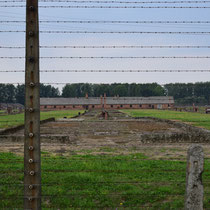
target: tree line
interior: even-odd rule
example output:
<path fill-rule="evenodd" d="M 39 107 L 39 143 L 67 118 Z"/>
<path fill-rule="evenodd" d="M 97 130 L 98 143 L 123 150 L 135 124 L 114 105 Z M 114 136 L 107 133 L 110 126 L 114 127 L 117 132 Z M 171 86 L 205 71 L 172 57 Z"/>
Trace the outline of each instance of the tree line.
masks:
<path fill-rule="evenodd" d="M 156 83 L 146 84 L 126 84 L 128 83 L 121 84 L 117 83 L 111 84 L 84 84 L 81 83 L 77 84 L 68 84 L 63 88 L 62 92 L 62 96 L 65 97 L 84 97 L 87 92 L 90 97 L 99 97 L 105 93 L 106 93 L 107 97 L 118 96 L 116 95 L 128 97 L 137 96 L 141 96 L 145 97 L 150 96 L 163 96 L 165 92 L 163 87 L 162 87 Z"/>
<path fill-rule="evenodd" d="M 24 105 L 25 89 L 25 85 L 19 85 L 15 86 L 12 84 L 0 84 L 0 103 L 19 103 Z M 48 85 L 40 84 L 40 97 L 60 97 L 60 93 L 58 88 L 52 87 L 54 86 Z"/>
<path fill-rule="evenodd" d="M 196 105 L 206 105 L 210 104 L 210 82 L 200 82 L 196 83 L 182 83 L 168 84 L 164 85 L 165 91 L 166 89 L 166 94 L 174 97 L 176 104 L 185 105 L 192 105 L 193 103 Z"/>
<path fill-rule="evenodd" d="M 66 84 L 60 93 L 59 89 L 49 85 L 40 84 L 40 97 L 85 97 L 86 93 L 88 93 L 89 97 L 99 97 L 105 93 L 106 93 L 107 97 L 117 96 L 132 97 L 138 97 L 161 96 L 173 96 L 177 105 L 192 105 L 193 103 L 197 105 L 206 105 L 210 103 L 210 82 L 200 82 L 198 83 L 172 83 L 162 86 L 156 83 L 140 84 L 133 83 L 131 84 L 125 83 L 103 84 L 75 83 L 77 84 Z M 15 86 L 11 84 L 0 84 L 0 103 L 19 103 L 24 104 L 24 85 L 19 85 Z"/>

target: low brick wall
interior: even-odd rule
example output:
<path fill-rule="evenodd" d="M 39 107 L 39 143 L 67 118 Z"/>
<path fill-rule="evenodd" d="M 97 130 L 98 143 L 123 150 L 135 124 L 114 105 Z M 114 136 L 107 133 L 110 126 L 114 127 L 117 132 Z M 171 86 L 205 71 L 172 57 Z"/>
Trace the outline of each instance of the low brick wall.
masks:
<path fill-rule="evenodd" d="M 172 133 L 162 134 L 151 133 L 149 134 L 142 134 L 140 138 L 143 143 L 160 143 L 164 142 L 173 143 L 199 143 L 210 143 L 210 130 L 205 129 L 203 128 L 199 128 L 185 123 L 173 121 L 172 120 L 162 119 L 150 117 L 137 117 L 134 119 L 148 119 L 153 120 L 157 122 L 163 122 L 173 126 L 177 128 L 184 129 L 185 131 L 184 133 L 170 132 Z"/>
<path fill-rule="evenodd" d="M 150 144 L 173 143 L 210 143 L 210 131 L 205 129 L 200 128 L 180 122 L 149 117 L 142 117 L 140 118 L 136 118 L 134 119 L 147 120 L 151 120 L 158 123 L 166 123 L 171 126 L 179 129 L 172 130 L 169 132 L 136 132 L 134 137 L 137 142 L 144 144 Z M 51 135 L 49 134 L 41 135 L 41 143 L 59 143 L 76 144 L 78 140 L 78 135 L 72 134 L 68 134 L 62 133 L 64 134 Z M 13 134 L 19 129 L 21 129 L 25 126 L 22 125 L 15 128 L 5 130 L 0 132 L 0 142 L 22 142 L 23 144 L 24 139 L 24 135 L 17 135 Z M 104 135 L 107 136 L 114 136 L 119 134 L 117 133 L 113 133 L 114 131 L 113 130 L 109 131 L 100 133 L 100 132 L 95 133 L 96 136 Z M 54 118 L 53 118 L 42 121 L 42 123 L 54 121 Z M 116 143 L 112 145 L 118 146 L 118 142 L 114 142 Z M 10 133 L 12 135 L 6 135 Z M 126 134 L 124 138 L 127 138 Z M 89 134 L 85 134 L 85 136 L 87 135 Z"/>

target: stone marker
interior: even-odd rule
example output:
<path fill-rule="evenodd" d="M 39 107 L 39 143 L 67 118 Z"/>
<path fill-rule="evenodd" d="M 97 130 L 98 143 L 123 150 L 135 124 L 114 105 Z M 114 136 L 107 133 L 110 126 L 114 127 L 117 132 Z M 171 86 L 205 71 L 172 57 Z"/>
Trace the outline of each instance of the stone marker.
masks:
<path fill-rule="evenodd" d="M 199 145 L 192 145 L 188 150 L 187 158 L 187 162 L 186 181 L 186 191 L 185 206 L 185 210 L 203 210 L 203 195 L 204 193 L 202 181 L 202 175 L 204 163 L 204 157 L 203 148 Z"/>

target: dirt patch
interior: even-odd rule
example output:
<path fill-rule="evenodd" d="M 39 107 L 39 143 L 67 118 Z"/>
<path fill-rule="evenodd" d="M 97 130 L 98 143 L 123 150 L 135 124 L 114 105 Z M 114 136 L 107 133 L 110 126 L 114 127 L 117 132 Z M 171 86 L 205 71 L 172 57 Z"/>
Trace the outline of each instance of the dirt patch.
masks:
<path fill-rule="evenodd" d="M 96 116 L 100 115 L 95 111 L 87 113 L 86 115 L 79 117 L 84 120 L 72 121 L 65 122 L 67 121 L 60 119 L 55 122 L 51 122 L 41 125 L 41 145 L 42 151 L 51 152 L 60 155 L 69 155 L 73 152 L 79 154 L 85 154 L 89 153 L 94 154 L 120 154 L 141 153 L 147 156 L 160 159 L 165 158 L 170 159 L 174 157 L 179 158 L 185 157 L 187 149 L 191 143 L 203 143 L 205 149 L 210 155 L 210 148 L 208 140 L 201 129 L 193 128 L 187 125 L 176 122 L 147 118 L 135 119 L 116 111 L 109 113 L 110 119 L 108 120 L 101 120 Z M 15 135 L 0 136 L 1 146 L 0 151 L 12 152 L 23 155 L 23 130 L 13 134 Z M 209 137 L 209 133 L 205 134 Z"/>
<path fill-rule="evenodd" d="M 150 132 L 157 131 L 161 131 L 168 130 L 173 127 L 165 123 L 159 123 L 152 121 L 135 121 L 137 122 L 132 122 L 128 123 L 128 127 L 130 130 L 141 131 L 139 132 L 146 131 Z"/>
<path fill-rule="evenodd" d="M 71 122 L 73 123 L 68 123 L 62 122 L 64 123 L 55 122 L 57 123 L 50 123 L 45 127 L 54 128 L 60 128 L 64 127 L 69 128 L 74 127 L 78 127 L 78 124 L 76 123 Z"/>
<path fill-rule="evenodd" d="M 81 146 L 82 145 L 74 146 L 67 144 L 42 144 L 41 147 L 42 153 L 48 155 L 48 154 L 55 155 L 63 156 L 80 155 L 85 155 L 89 154 L 94 155 L 124 155 L 140 153 L 146 157 L 146 159 L 154 159 L 173 160 L 177 160 L 186 161 L 186 156 L 188 148 L 192 144 L 172 144 L 166 143 L 168 144 L 159 144 L 147 145 L 135 146 L 131 147 L 117 146 L 109 144 L 98 146 L 96 147 L 90 144 Z M 11 152 L 23 156 L 24 149 L 23 144 L 5 144 L 0 147 L 0 152 Z M 204 149 L 205 159 L 210 159 L 210 145 L 205 144 L 201 144 Z"/>

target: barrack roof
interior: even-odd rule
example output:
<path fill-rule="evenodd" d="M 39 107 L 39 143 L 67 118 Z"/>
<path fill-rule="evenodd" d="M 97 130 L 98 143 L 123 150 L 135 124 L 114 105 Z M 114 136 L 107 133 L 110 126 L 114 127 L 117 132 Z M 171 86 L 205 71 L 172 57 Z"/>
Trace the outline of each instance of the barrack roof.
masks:
<path fill-rule="evenodd" d="M 155 96 L 153 97 L 106 97 L 106 104 L 111 105 L 120 104 L 118 105 L 135 104 L 173 104 L 174 102 L 174 98 L 170 96 Z M 80 98 L 40 98 L 40 104 L 43 105 L 100 105 L 101 103 L 101 98 L 99 97 L 92 97 L 84 98 L 86 97 L 82 97 Z M 103 105 L 104 103 L 104 97 L 103 99 Z"/>

